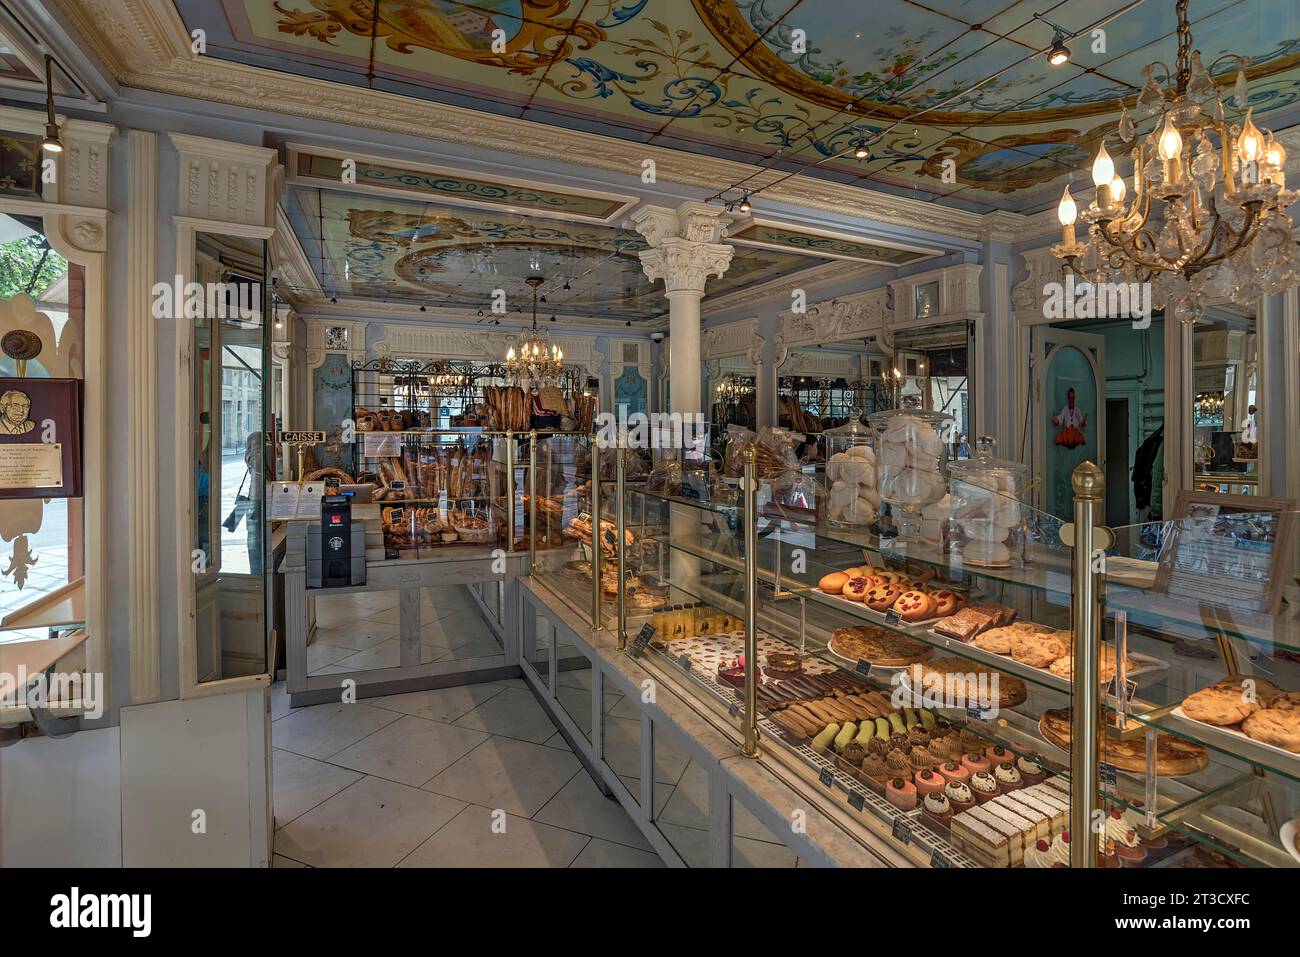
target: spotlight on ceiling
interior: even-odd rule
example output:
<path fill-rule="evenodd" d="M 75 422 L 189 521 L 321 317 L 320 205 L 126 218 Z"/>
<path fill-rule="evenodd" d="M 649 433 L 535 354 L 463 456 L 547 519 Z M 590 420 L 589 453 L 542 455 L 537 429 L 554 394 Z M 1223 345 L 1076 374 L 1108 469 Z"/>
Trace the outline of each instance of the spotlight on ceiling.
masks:
<path fill-rule="evenodd" d="M 419 311 L 423 313 L 424 312 L 426 312 L 426 307 L 422 303 L 419 307 Z"/>
<path fill-rule="evenodd" d="M 52 57 L 47 53 L 45 60 L 46 97 L 47 115 L 46 133 L 41 145 L 42 150 L 49 153 L 61 153 L 64 149 L 59 137 L 59 131 L 54 112 L 54 102 L 52 86 Z"/>
<path fill-rule="evenodd" d="M 869 149 L 865 140 L 859 140 L 856 145 L 853 154 L 855 158 L 860 160 L 868 158 L 870 154 Z"/>
<path fill-rule="evenodd" d="M 337 304 L 337 300 L 336 296 L 331 296 L 330 299 L 331 304 Z"/>
<path fill-rule="evenodd" d="M 746 191 L 739 204 L 738 209 L 743 214 L 748 214 L 751 210 L 751 205 L 749 201 L 749 193 Z"/>
<path fill-rule="evenodd" d="M 571 289 L 570 281 L 566 280 L 562 288 L 567 291 Z"/>
<path fill-rule="evenodd" d="M 1047 62 L 1054 67 L 1063 65 L 1069 61 L 1071 56 L 1070 50 L 1065 44 L 1065 40 L 1074 38 L 1079 33 L 1069 31 L 1058 24 L 1036 12 L 1032 18 L 1041 20 L 1053 29 L 1053 37 L 1047 55 Z"/>
<path fill-rule="evenodd" d="M 630 320 L 629 320 L 625 322 L 626 327 L 631 327 L 632 324 Z"/>
<path fill-rule="evenodd" d="M 1059 66 L 1064 64 L 1070 60 L 1070 52 L 1068 48 L 1064 43 L 1064 37 L 1058 34 L 1053 37 L 1052 45 L 1047 58 L 1049 64 L 1053 66 Z"/>

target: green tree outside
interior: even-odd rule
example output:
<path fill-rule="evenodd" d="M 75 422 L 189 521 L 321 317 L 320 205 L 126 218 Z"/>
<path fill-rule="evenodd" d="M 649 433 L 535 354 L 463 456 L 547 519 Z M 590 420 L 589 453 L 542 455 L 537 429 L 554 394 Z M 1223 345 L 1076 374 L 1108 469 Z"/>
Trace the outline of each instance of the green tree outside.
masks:
<path fill-rule="evenodd" d="M 67 260 L 52 249 L 45 250 L 43 237 L 32 235 L 0 244 L 0 299 L 7 300 L 20 293 L 37 294 L 65 273 L 68 267 Z"/>

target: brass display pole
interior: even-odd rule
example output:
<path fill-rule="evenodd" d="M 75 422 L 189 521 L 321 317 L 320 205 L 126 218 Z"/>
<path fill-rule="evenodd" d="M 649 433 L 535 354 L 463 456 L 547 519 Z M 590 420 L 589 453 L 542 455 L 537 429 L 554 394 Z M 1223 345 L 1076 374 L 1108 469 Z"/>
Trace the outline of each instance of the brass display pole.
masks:
<path fill-rule="evenodd" d="M 507 535 L 507 552 L 515 552 L 515 474 L 516 446 L 513 432 L 507 431 L 505 436 L 507 461 L 506 466 L 506 483 L 507 517 L 508 528 Z"/>
<path fill-rule="evenodd" d="M 1099 647 L 1101 636 L 1101 611 L 1097 568 L 1093 558 L 1097 539 L 1094 522 L 1104 498 L 1104 474 L 1094 462 L 1084 461 L 1072 473 L 1072 484 L 1075 498 L 1074 511 L 1071 607 L 1072 611 L 1073 647 L 1070 770 L 1071 774 L 1070 847 L 1070 867 L 1093 868 L 1097 863 L 1098 841 L 1093 827 L 1094 813 L 1100 805 L 1099 783 Z"/>
<path fill-rule="evenodd" d="M 600 507 L 600 468 L 599 445 L 594 434 L 591 438 L 590 459 L 592 473 L 590 499 L 592 530 L 591 570 L 593 583 L 592 600 L 592 629 L 600 629 L 601 585 L 601 561 L 599 537 Z"/>
<path fill-rule="evenodd" d="M 529 453 L 529 474 L 528 478 L 529 488 L 529 576 L 533 575 L 537 564 L 536 513 L 537 447 L 537 431 L 532 429 L 529 433 L 530 448 Z"/>
<path fill-rule="evenodd" d="M 620 434 L 616 455 L 616 515 L 615 520 L 617 540 L 616 546 L 618 582 L 617 595 L 617 615 L 618 649 L 622 651 L 626 650 L 627 641 L 626 624 L 626 599 L 625 494 L 625 473 L 626 437 Z M 593 547 L 599 548 L 599 517 L 593 519 Z"/>
<path fill-rule="evenodd" d="M 744 602 L 745 624 L 745 674 L 744 741 L 741 752 L 744 757 L 759 757 L 759 735 L 757 723 L 757 574 L 757 550 L 756 451 L 752 443 L 743 450 L 743 473 L 745 556 L 745 591 Z"/>

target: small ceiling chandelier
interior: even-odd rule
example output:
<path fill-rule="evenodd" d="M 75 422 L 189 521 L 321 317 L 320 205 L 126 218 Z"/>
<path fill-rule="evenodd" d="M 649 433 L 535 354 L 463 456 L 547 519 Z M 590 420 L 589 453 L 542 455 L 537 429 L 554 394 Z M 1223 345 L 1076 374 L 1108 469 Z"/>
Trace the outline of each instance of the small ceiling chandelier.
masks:
<path fill-rule="evenodd" d="M 538 288 L 545 280 L 540 276 L 529 276 L 524 281 L 533 289 L 532 323 L 531 330 L 524 332 L 508 349 L 505 359 L 506 379 L 535 394 L 543 387 L 556 384 L 564 375 L 563 352 L 557 345 L 551 343 L 546 332 L 539 328 L 537 320 Z"/>
<path fill-rule="evenodd" d="M 1238 108 L 1247 105 L 1246 57 L 1226 53 L 1206 69 L 1192 43 L 1186 0 L 1177 0 L 1177 69 L 1157 61 L 1141 70 L 1146 82 L 1135 104 L 1142 115 L 1159 118 L 1153 130 L 1132 148 L 1134 159 L 1131 198 L 1124 179 L 1118 176 L 1103 139 L 1091 168 L 1096 198 L 1081 214 L 1088 226 L 1086 241 L 1078 242 L 1074 229 L 1079 210 L 1067 187 L 1057 209 L 1064 236 L 1051 252 L 1087 282 L 1151 282 L 1155 301 L 1180 321 L 1194 322 L 1208 300 L 1227 299 L 1246 304 L 1300 282 L 1300 256 L 1286 209 L 1300 194 L 1285 187 L 1286 151 L 1270 132 L 1256 127 L 1249 107 L 1239 123 L 1228 123 L 1221 93 L 1210 72 L 1225 60 L 1234 61 L 1238 70 L 1232 99 Z M 1135 140 L 1134 121 L 1124 105 L 1116 134 L 1125 145 Z M 1155 77 L 1162 72 L 1164 88 Z"/>

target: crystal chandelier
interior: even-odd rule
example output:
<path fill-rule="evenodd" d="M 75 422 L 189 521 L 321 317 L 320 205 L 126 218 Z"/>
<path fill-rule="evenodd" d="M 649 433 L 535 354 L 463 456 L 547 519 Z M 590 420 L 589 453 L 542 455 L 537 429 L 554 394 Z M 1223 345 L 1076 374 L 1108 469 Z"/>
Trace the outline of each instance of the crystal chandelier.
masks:
<path fill-rule="evenodd" d="M 513 383 L 534 393 L 544 386 L 555 384 L 564 376 L 563 351 L 556 345 L 551 343 L 546 333 L 538 327 L 537 314 L 538 288 L 544 281 L 541 276 L 529 276 L 524 281 L 533 289 L 532 325 L 530 330 L 524 333 L 508 349 L 505 360 L 506 378 Z"/>
<path fill-rule="evenodd" d="M 1206 69 L 1193 45 L 1187 14 L 1188 0 L 1177 0 L 1177 70 L 1157 61 L 1142 69 L 1146 81 L 1136 105 L 1140 115 L 1158 117 L 1153 131 L 1131 148 L 1134 159 L 1131 199 L 1124 179 L 1117 175 L 1103 139 L 1091 168 L 1096 198 L 1081 214 L 1088 225 L 1086 241 L 1078 242 L 1074 228 L 1079 211 L 1067 187 L 1057 209 L 1064 236 L 1051 252 L 1085 282 L 1151 282 L 1154 301 L 1182 322 L 1195 321 L 1208 301 L 1227 298 L 1245 305 L 1300 283 L 1300 256 L 1286 209 L 1300 194 L 1285 187 L 1286 152 L 1270 131 L 1258 129 L 1248 107 L 1239 124 L 1227 121 L 1222 97 L 1210 71 L 1226 60 L 1235 62 L 1238 70 L 1233 95 L 1235 106 L 1247 105 L 1246 57 L 1226 54 Z M 1135 123 L 1124 105 L 1118 125 L 1117 135 L 1124 144 L 1135 142 Z M 1160 70 L 1164 87 L 1155 78 Z"/>

